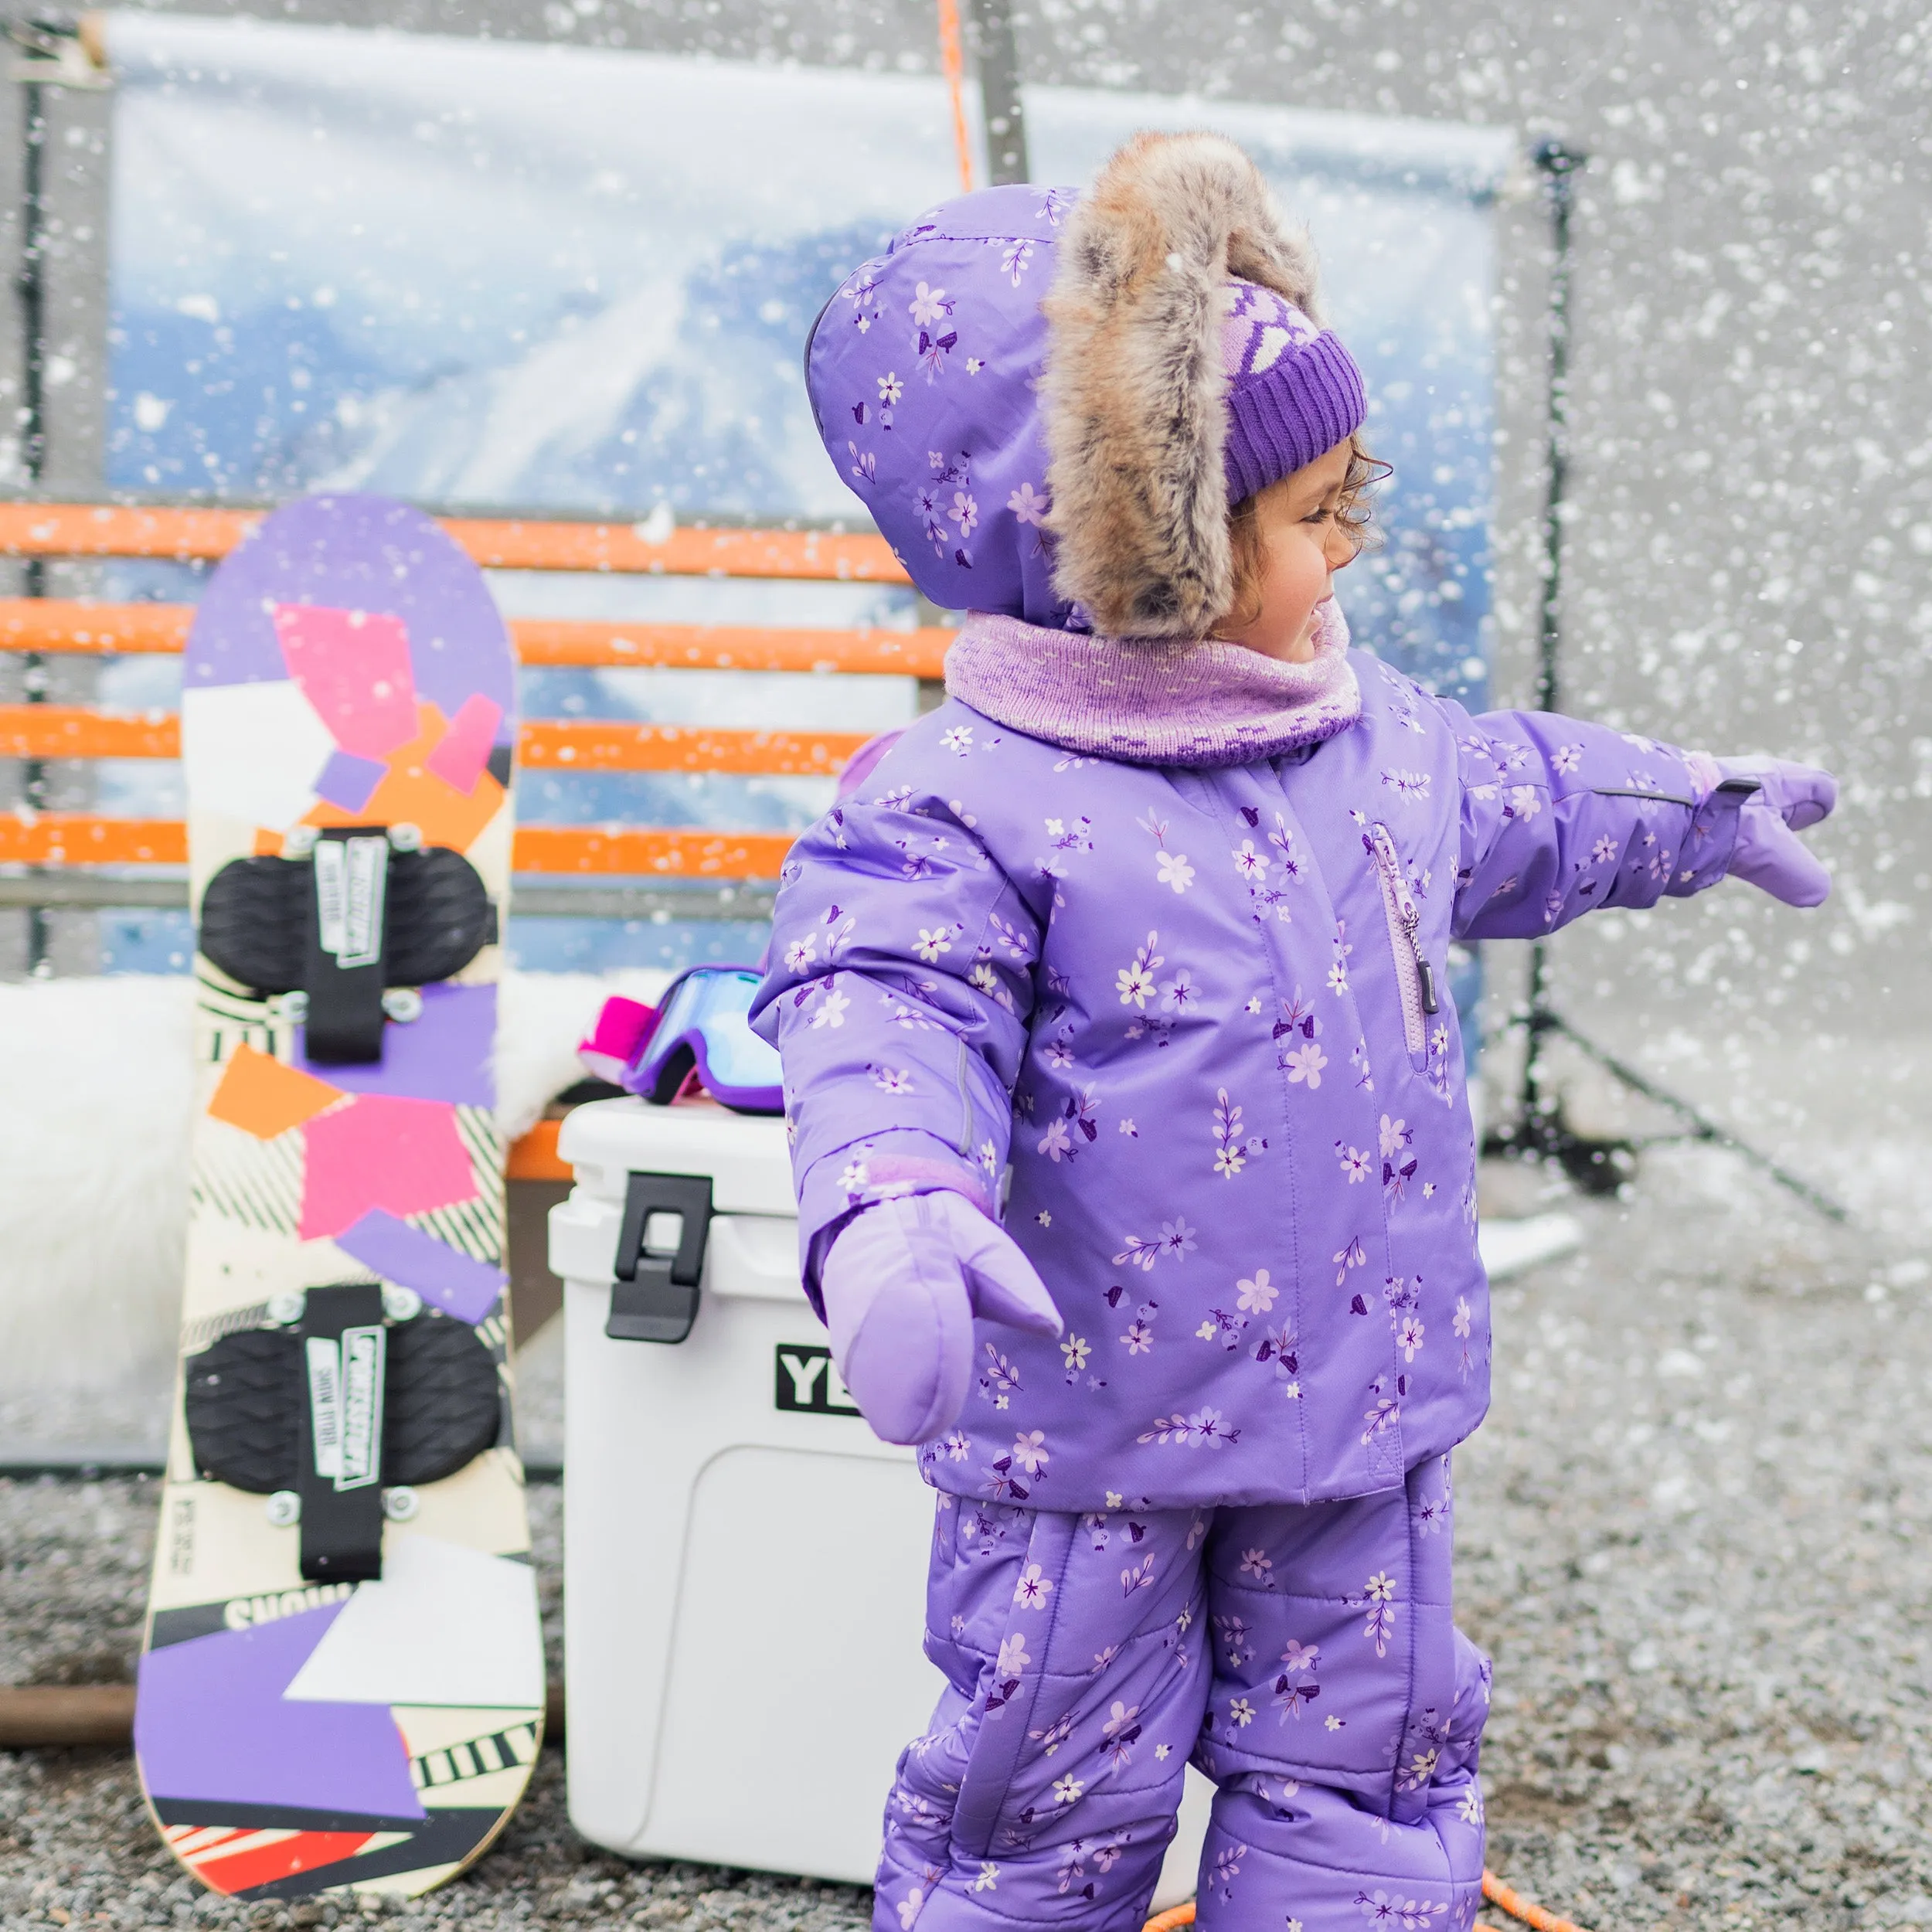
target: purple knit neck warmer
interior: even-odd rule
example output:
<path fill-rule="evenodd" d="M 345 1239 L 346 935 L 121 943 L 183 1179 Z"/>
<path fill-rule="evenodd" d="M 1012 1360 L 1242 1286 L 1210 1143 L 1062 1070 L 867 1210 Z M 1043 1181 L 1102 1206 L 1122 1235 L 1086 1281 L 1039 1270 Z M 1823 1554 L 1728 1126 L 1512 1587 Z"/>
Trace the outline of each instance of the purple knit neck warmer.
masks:
<path fill-rule="evenodd" d="M 1131 764 L 1212 768 L 1240 766 L 1322 740 L 1348 727 L 1361 716 L 1360 691 L 1347 655 L 1348 629 L 1332 600 L 1320 606 L 1316 654 L 1308 662 L 1287 663 L 1235 644 L 1213 640 L 1183 645 L 1132 641 L 1044 628 L 987 612 L 969 612 L 945 659 L 947 692 L 998 723 L 1076 752 Z"/>

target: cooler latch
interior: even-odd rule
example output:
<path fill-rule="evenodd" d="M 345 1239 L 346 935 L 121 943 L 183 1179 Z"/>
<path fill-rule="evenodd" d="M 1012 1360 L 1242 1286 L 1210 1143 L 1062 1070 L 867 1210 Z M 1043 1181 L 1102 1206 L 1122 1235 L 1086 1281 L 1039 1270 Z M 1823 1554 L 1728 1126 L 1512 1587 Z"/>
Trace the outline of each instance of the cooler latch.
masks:
<path fill-rule="evenodd" d="M 614 1264 L 611 1304 L 605 1332 L 611 1338 L 665 1343 L 679 1343 L 687 1338 L 695 1321 L 713 1202 L 713 1182 L 709 1176 L 634 1172 L 629 1176 Z"/>

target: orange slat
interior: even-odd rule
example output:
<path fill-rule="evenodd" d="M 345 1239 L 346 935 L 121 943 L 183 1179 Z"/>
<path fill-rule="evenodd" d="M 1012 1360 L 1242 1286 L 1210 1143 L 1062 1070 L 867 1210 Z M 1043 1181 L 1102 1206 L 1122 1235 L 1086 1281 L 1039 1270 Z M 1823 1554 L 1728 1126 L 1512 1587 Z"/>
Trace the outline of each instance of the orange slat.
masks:
<path fill-rule="evenodd" d="M 791 733 L 658 726 L 614 721 L 541 720 L 528 721 L 522 727 L 518 757 L 525 766 L 572 770 L 701 772 L 764 775 L 833 775 L 866 740 L 866 734 L 847 733 Z M 6 708 L 0 708 L 0 732 L 3 732 Z"/>
<path fill-rule="evenodd" d="M 183 864 L 187 859 L 185 827 L 180 821 L 95 817 L 87 814 L 46 812 L 37 815 L 0 812 L 0 862 L 42 864 Z"/>
<path fill-rule="evenodd" d="M 183 649 L 193 614 L 192 605 L 94 603 L 71 599 L 0 599 L 0 649 L 77 655 L 178 653 Z"/>
<path fill-rule="evenodd" d="M 560 1120 L 543 1120 L 509 1147 L 505 1178 L 512 1181 L 570 1181 L 574 1178 L 572 1167 L 561 1159 L 557 1151 Z"/>
<path fill-rule="evenodd" d="M 43 759 L 76 758 L 174 758 L 180 755 L 179 719 L 175 714 L 160 712 L 132 714 L 98 712 L 84 707 L 45 704 L 0 705 L 0 757 Z"/>
<path fill-rule="evenodd" d="M 547 874 L 661 876 L 723 879 L 776 878 L 794 841 L 791 834 L 613 826 L 601 828 L 523 825 L 515 833 L 514 866 L 517 871 Z"/>
<path fill-rule="evenodd" d="M 526 665 L 617 665 L 785 672 L 837 672 L 939 678 L 953 632 L 931 627 L 906 632 L 772 628 L 526 618 L 511 621 L 509 626 L 521 662 Z"/>
<path fill-rule="evenodd" d="M 631 524 L 444 518 L 441 526 L 479 565 L 502 568 L 905 583 L 908 579 L 883 539 L 874 534 L 739 529 L 675 529 L 663 542 L 652 543 Z M 24 556 L 142 557 L 211 561 L 226 556 L 267 514 L 262 511 L 0 502 L 0 553 Z"/>
<path fill-rule="evenodd" d="M 633 525 L 445 519 L 441 526 L 481 566 L 501 568 L 903 583 L 910 580 L 884 539 L 875 534 L 744 529 L 675 529 L 663 542 L 651 542 Z"/>
<path fill-rule="evenodd" d="M 512 864 L 518 872 L 554 874 L 649 876 L 725 879 L 775 878 L 793 842 L 790 835 L 688 829 L 525 825 L 516 831 Z M 76 813 L 0 813 L 0 863 L 63 864 L 182 864 L 187 861 L 185 828 L 181 821 L 112 818 Z"/>
<path fill-rule="evenodd" d="M 750 775 L 832 775 L 865 740 L 865 733 L 791 733 L 658 726 L 617 721 L 539 719 L 524 724 L 519 743 L 519 760 L 531 767 L 570 770 L 725 773 Z M 177 758 L 180 750 L 179 717 L 171 713 L 122 714 L 49 704 L 0 705 L 0 758 Z"/>
<path fill-rule="evenodd" d="M 263 518 L 263 512 L 0 502 L 0 553 L 29 556 L 112 556 L 162 558 L 187 561 L 225 557 Z"/>
<path fill-rule="evenodd" d="M 521 662 L 535 666 L 619 666 L 886 674 L 938 679 L 952 632 L 931 628 L 906 632 L 621 623 L 608 621 L 518 619 L 509 626 Z M 178 652 L 183 648 L 194 611 L 190 605 L 97 603 L 59 599 L 0 599 L 0 649 L 73 655 Z"/>

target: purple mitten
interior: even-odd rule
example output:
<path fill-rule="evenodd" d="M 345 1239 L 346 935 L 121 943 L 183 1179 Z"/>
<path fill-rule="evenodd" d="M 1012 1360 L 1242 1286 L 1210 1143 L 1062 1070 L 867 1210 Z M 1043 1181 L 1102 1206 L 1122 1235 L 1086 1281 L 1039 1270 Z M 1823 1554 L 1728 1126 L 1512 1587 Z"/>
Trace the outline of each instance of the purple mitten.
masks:
<path fill-rule="evenodd" d="M 1828 817 L 1837 801 L 1837 781 L 1823 770 L 1767 757 L 1752 756 L 1725 759 L 1699 758 L 1696 762 L 1713 791 L 1720 784 L 1754 781 L 1757 787 L 1740 810 L 1737 835 L 1726 875 L 1750 883 L 1784 903 L 1797 907 L 1815 907 L 1828 897 L 1832 883 L 1826 868 L 1794 835 Z"/>
<path fill-rule="evenodd" d="M 1053 1336 L 1063 1326 L 1050 1296 L 1021 1250 L 1002 1230 L 957 1193 L 939 1192 L 878 1202 L 864 1209 L 837 1236 L 823 1264 L 821 1286 L 833 1355 L 847 1389 L 877 1434 L 886 1441 L 910 1444 L 928 1441 L 954 1422 L 968 1394 L 973 1368 L 973 1321 L 976 1316 Z"/>

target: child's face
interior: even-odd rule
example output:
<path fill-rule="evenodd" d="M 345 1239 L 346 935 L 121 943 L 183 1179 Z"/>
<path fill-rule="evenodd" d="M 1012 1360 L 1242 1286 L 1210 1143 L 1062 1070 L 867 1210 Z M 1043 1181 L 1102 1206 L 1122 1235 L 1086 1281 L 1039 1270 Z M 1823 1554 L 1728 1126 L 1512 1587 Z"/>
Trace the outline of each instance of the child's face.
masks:
<path fill-rule="evenodd" d="M 1217 636 L 1287 662 L 1307 662 L 1314 656 L 1317 610 L 1332 595 L 1333 573 L 1347 566 L 1357 553 L 1357 543 L 1338 519 L 1353 446 L 1346 441 L 1258 494 L 1252 501 L 1263 564 L 1258 612 L 1240 627 L 1224 626 Z"/>

